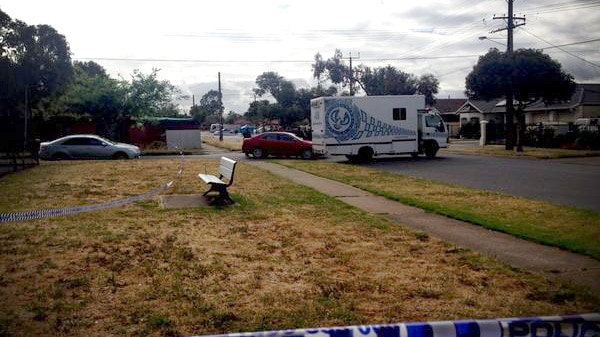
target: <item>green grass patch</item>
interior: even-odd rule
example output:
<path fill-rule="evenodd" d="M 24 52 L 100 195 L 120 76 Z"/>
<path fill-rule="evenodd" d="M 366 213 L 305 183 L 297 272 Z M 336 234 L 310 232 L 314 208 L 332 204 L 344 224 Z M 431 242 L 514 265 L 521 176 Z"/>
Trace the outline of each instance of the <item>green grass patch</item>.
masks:
<path fill-rule="evenodd" d="M 432 212 L 480 225 L 487 228 L 504 232 L 528 240 L 565 249 L 600 259 L 600 213 L 551 203 L 504 195 L 497 193 L 468 188 L 385 172 L 354 165 L 321 161 L 277 161 L 284 165 L 302 170 L 309 173 L 335 180 L 366 190 L 375 194 Z"/>

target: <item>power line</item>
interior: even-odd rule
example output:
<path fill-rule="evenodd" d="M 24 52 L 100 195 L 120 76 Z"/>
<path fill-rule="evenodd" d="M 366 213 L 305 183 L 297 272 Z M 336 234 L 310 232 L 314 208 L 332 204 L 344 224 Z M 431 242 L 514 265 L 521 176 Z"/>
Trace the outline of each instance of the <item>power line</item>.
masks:
<path fill-rule="evenodd" d="M 75 57 L 72 59 L 80 60 L 113 61 L 138 62 L 160 62 L 183 63 L 257 63 L 261 64 L 270 63 L 299 63 L 312 64 L 315 60 L 211 60 L 189 59 L 162 59 L 140 58 L 118 58 L 96 57 Z M 433 56 L 419 56 L 411 57 L 389 58 L 361 58 L 361 61 L 391 61 L 414 60 L 450 59 L 479 57 L 481 55 L 475 54 L 470 54 L 468 55 Z"/>
<path fill-rule="evenodd" d="M 552 4 L 534 7 L 529 8 L 519 12 L 519 13 L 524 14 L 538 14 L 559 12 L 573 10 L 582 9 L 599 6 L 600 5 L 600 1 L 585 1 L 580 0 L 576 1 L 572 1 Z"/>
<path fill-rule="evenodd" d="M 600 65 L 587 60 L 562 48 L 559 46 L 555 45 L 548 41 L 525 29 L 523 28 L 519 28 L 521 29 L 527 33 L 540 40 L 550 45 L 554 48 L 557 48 L 562 51 L 578 59 L 594 66 L 600 68 Z"/>
<path fill-rule="evenodd" d="M 560 50 L 560 47 L 575 45 L 582 44 L 590 43 L 600 41 L 600 39 L 592 39 L 594 40 L 589 40 L 577 42 L 569 43 L 560 45 L 556 45 L 551 47 L 541 48 L 543 50 L 555 48 L 559 48 Z"/>

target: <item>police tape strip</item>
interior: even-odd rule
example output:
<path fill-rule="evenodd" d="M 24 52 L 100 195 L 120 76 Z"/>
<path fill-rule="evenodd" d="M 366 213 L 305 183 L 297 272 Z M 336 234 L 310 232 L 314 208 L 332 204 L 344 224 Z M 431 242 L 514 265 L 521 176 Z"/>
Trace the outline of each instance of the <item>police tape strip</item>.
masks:
<path fill-rule="evenodd" d="M 600 313 L 578 315 L 519 318 L 511 318 L 487 320 L 471 320 L 392 324 L 386 325 L 372 325 L 322 328 L 240 333 L 217 335 L 207 335 L 203 337 L 352 337 L 530 337 L 600 337 Z"/>
<path fill-rule="evenodd" d="M 22 212 L 0 213 L 0 223 L 4 222 L 21 221 L 61 216 L 78 213 L 105 209 L 122 206 L 152 197 L 167 189 L 171 188 L 174 184 L 174 181 L 170 181 L 145 193 L 131 197 L 121 199 L 113 200 L 107 202 L 95 204 L 61 208 Z"/>
<path fill-rule="evenodd" d="M 155 196 L 160 193 L 174 186 L 175 182 L 172 180 L 164 184 L 145 193 L 131 197 L 94 204 L 70 207 L 21 212 L 0 213 L 0 223 L 7 222 L 22 221 L 68 215 L 78 213 L 105 209 L 122 206 Z M 177 174 L 178 178 L 182 176 L 184 169 L 185 161 L 183 152 L 180 149 L 180 154 L 182 158 Z"/>

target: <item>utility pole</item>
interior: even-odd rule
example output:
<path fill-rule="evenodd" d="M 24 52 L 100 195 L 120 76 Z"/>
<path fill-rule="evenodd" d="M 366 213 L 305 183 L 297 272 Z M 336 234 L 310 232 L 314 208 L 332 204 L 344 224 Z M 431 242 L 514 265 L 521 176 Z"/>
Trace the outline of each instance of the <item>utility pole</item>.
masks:
<path fill-rule="evenodd" d="M 221 76 L 219 71 L 218 74 L 218 87 L 219 107 L 219 120 L 220 126 L 219 139 L 222 143 L 223 139 L 223 107 L 222 102 L 221 83 Z"/>
<path fill-rule="evenodd" d="M 345 59 L 349 59 L 350 73 L 350 96 L 354 96 L 354 80 L 352 64 L 353 57 L 351 51 L 349 54 L 349 58 L 343 58 Z M 358 57 L 354 58 L 356 59 L 360 59 L 360 53 L 358 53 Z"/>
<path fill-rule="evenodd" d="M 508 57 L 512 60 L 513 46 L 513 32 L 514 28 L 525 25 L 525 17 L 515 17 L 513 13 L 513 6 L 514 0 L 507 0 L 508 4 L 508 15 L 498 17 L 494 15 L 493 19 L 500 19 L 507 20 L 507 27 L 502 28 L 495 30 L 489 33 L 495 33 L 501 31 L 507 30 L 507 48 L 506 52 Z M 506 96 L 506 112 L 505 116 L 506 118 L 505 126 L 506 130 L 506 137 L 505 150 L 513 150 L 515 137 L 514 130 L 514 96 L 513 85 L 511 82 L 507 89 L 505 94 Z M 519 23 L 515 24 L 515 19 Z"/>

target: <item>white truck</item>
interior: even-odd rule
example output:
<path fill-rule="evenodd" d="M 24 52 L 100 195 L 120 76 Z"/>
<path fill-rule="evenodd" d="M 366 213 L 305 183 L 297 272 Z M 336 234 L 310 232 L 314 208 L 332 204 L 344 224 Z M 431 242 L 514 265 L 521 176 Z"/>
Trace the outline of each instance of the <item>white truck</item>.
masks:
<path fill-rule="evenodd" d="M 425 97 L 421 95 L 397 96 L 337 97 L 322 97 L 311 100 L 311 118 L 313 150 L 315 154 L 344 155 L 352 162 L 366 162 L 379 155 L 396 155 L 409 154 L 415 157 L 422 153 L 430 158 L 434 157 L 440 148 L 446 148 L 448 144 L 448 136 L 447 129 L 440 115 L 425 110 Z"/>

